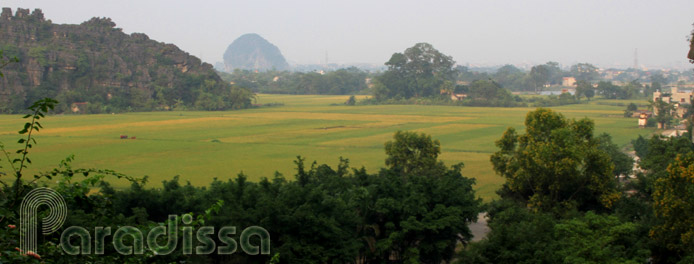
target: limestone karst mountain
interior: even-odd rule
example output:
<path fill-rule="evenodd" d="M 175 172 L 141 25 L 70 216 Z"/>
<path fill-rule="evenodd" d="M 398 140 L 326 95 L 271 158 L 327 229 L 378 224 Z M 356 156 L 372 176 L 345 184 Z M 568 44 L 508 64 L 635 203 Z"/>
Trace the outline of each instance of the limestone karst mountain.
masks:
<path fill-rule="evenodd" d="M 62 103 L 55 109 L 60 112 L 86 112 L 90 113 L 159 110 L 178 108 L 208 110 L 217 110 L 243 108 L 250 105 L 251 91 L 232 86 L 220 78 L 211 65 L 171 44 L 158 42 L 141 33 L 126 34 L 109 18 L 94 18 L 79 25 L 55 24 L 45 18 L 40 8 L 31 12 L 27 9 L 18 8 L 13 15 L 11 8 L 3 8 L 0 17 L 0 49 L 7 58 L 17 57 L 19 62 L 10 64 L 3 69 L 4 77 L 0 79 L 0 113 L 16 113 L 22 111 L 33 102 L 44 97 L 53 97 Z"/>
<path fill-rule="evenodd" d="M 235 69 L 240 69 L 264 71 L 273 69 L 278 70 L 286 70 L 290 67 L 278 48 L 257 34 L 251 33 L 240 36 L 231 43 L 224 54 L 224 63 L 226 72 L 231 72 Z"/>

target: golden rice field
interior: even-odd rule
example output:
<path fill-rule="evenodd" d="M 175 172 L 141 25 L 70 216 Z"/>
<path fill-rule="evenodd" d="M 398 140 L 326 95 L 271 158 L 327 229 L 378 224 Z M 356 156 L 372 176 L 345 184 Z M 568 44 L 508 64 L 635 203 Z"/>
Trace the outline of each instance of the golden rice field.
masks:
<path fill-rule="evenodd" d="M 525 114 L 535 108 L 496 108 L 408 105 L 346 106 L 342 104 L 348 96 L 286 95 L 262 95 L 258 95 L 258 103 L 284 103 L 280 106 L 223 112 L 156 112 L 94 115 L 60 115 L 47 117 L 42 123 L 45 128 L 36 134 L 37 144 L 31 151 L 32 164 L 28 172 L 33 173 L 51 169 L 67 156 L 73 153 L 76 157 L 73 167 L 105 168 L 140 177 L 146 175 L 150 178 L 149 187 L 159 187 L 160 182 L 179 174 L 182 181 L 201 186 L 208 185 L 214 178 L 223 179 L 234 178 L 241 170 L 252 180 L 273 176 L 276 170 L 289 179 L 294 177 L 294 160 L 298 154 L 309 160 L 336 166 L 340 156 L 348 158 L 352 166 L 374 172 L 385 165 L 384 143 L 392 138 L 394 131 L 407 130 L 426 133 L 441 141 L 442 149 L 441 159 L 450 164 L 465 162 L 463 174 L 477 179 L 477 194 L 487 200 L 495 197 L 494 192 L 504 180 L 493 172 L 488 156 L 496 150 L 494 143 L 509 126 L 522 130 Z M 597 133 L 609 132 L 617 144 L 625 145 L 635 137 L 652 133 L 652 129 L 638 129 L 636 119 L 622 117 L 624 107 L 592 103 L 553 108 L 572 118 L 588 117 L 595 120 Z M 0 115 L 0 139 L 9 151 L 19 148 L 17 132 L 25 121 L 16 115 Z M 113 181 L 114 186 L 124 187 L 128 184 L 123 181 Z M 120 139 L 120 135 L 127 135 L 136 139 Z M 2 158 L 1 166 L 6 170 L 7 162 Z"/>

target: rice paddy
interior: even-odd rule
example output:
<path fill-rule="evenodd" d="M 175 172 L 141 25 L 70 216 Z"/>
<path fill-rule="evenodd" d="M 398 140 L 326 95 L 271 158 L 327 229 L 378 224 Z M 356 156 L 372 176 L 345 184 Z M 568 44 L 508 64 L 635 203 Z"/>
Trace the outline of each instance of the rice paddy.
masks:
<path fill-rule="evenodd" d="M 35 135 L 38 143 L 29 153 L 33 162 L 26 174 L 49 170 L 70 154 L 77 156 L 72 167 L 112 169 L 136 177 L 149 175 L 149 187 L 160 187 L 159 183 L 179 175 L 182 182 L 200 186 L 208 185 L 214 178 L 223 180 L 235 177 L 241 171 L 252 180 L 274 176 L 275 171 L 282 173 L 287 179 L 293 179 L 296 156 L 300 155 L 311 161 L 336 165 L 341 157 L 348 158 L 352 166 L 374 172 L 385 166 L 383 145 L 398 129 L 427 133 L 440 140 L 442 147 L 441 159 L 449 165 L 464 161 L 463 175 L 477 179 L 477 194 L 486 200 L 493 199 L 495 190 L 504 182 L 493 171 L 488 157 L 496 150 L 494 143 L 509 126 L 522 130 L 525 114 L 535 108 L 496 108 L 412 105 L 368 105 L 346 106 L 347 96 L 288 95 L 258 95 L 259 104 L 280 103 L 284 105 L 225 112 L 157 112 L 91 115 L 61 115 L 49 116 L 41 122 L 45 128 Z M 637 136 L 651 134 L 653 129 L 638 129 L 636 119 L 622 117 L 624 107 L 610 100 L 610 104 L 591 103 L 552 108 L 571 118 L 587 117 L 595 121 L 597 133 L 608 132 L 615 143 L 624 146 Z M 0 115 L 0 140 L 10 152 L 20 147 L 17 133 L 25 121 L 19 115 Z M 112 181 L 115 187 L 126 187 L 128 182 Z M 7 164 L 3 156 L 1 166 L 6 168 Z M 120 139 L 120 135 L 127 135 L 129 139 Z"/>

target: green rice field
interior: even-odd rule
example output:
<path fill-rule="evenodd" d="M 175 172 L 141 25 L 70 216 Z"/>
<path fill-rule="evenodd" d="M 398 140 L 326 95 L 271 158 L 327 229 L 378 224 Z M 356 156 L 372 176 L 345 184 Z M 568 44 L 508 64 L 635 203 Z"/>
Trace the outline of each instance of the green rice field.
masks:
<path fill-rule="evenodd" d="M 223 180 L 235 177 L 241 170 L 252 180 L 273 176 L 276 170 L 289 179 L 294 179 L 294 161 L 297 155 L 305 156 L 308 160 L 337 166 L 340 156 L 348 158 L 352 166 L 374 172 L 385 165 L 384 143 L 392 138 L 394 132 L 400 130 L 424 132 L 440 140 L 442 147 L 441 159 L 448 164 L 464 162 L 463 175 L 477 179 L 477 194 L 486 200 L 495 198 L 494 192 L 504 180 L 493 172 L 488 156 L 496 150 L 494 143 L 509 126 L 522 130 L 525 114 L 535 108 L 504 108 L 404 105 L 386 105 L 344 106 L 348 96 L 284 95 L 261 95 L 257 97 L 260 104 L 281 103 L 285 105 L 224 112 L 155 112 L 91 115 L 63 115 L 49 116 L 41 122 L 45 128 L 35 135 L 38 143 L 29 153 L 34 163 L 29 168 L 28 173 L 50 170 L 71 153 L 77 156 L 72 167 L 112 169 L 136 177 L 149 175 L 148 187 L 159 187 L 161 182 L 179 174 L 181 180 L 199 186 L 206 186 L 215 178 Z M 552 108 L 571 118 L 587 117 L 595 121 L 597 133 L 607 132 L 612 135 L 615 143 L 624 146 L 637 136 L 650 134 L 655 130 L 638 128 L 636 119 L 623 117 L 624 106 L 613 100 Z M 11 153 L 19 148 L 17 132 L 26 120 L 17 115 L 0 115 L 0 140 Z M 126 187 L 128 182 L 112 181 L 115 187 Z M 137 139 L 120 139 L 120 135 L 126 135 Z M 7 167 L 4 156 L 0 166 Z"/>

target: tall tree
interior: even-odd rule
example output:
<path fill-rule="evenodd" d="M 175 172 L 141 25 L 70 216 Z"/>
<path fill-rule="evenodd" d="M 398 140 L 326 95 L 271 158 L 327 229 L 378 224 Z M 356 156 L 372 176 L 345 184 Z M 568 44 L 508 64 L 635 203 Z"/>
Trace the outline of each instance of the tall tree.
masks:
<path fill-rule="evenodd" d="M 600 81 L 598 84 L 597 89 L 598 91 L 604 98 L 609 99 L 617 99 L 620 95 L 620 87 L 619 87 L 615 85 L 610 82 L 604 81 Z"/>
<path fill-rule="evenodd" d="M 502 196 L 520 200 L 535 210 L 561 212 L 567 209 L 596 210 L 612 207 L 619 197 L 613 175 L 614 166 L 608 153 L 599 148 L 599 141 L 593 137 L 594 124 L 590 119 L 568 120 L 560 114 L 548 109 L 541 108 L 527 114 L 525 122 L 526 130 L 525 134 L 517 134 L 514 128 L 509 128 L 495 144 L 501 149 L 490 157 L 495 171 L 507 179 L 501 191 Z"/>
<path fill-rule="evenodd" d="M 551 75 L 550 68 L 546 65 L 537 65 L 532 67 L 530 72 L 529 75 L 533 81 L 534 82 L 535 92 L 539 93 L 543 90 L 545 85 L 549 83 Z"/>
<path fill-rule="evenodd" d="M 581 97 L 586 97 L 589 101 L 595 94 L 595 90 L 591 84 L 589 82 L 585 81 L 577 81 L 576 86 L 576 96 L 579 101 Z"/>
<path fill-rule="evenodd" d="M 513 89 L 518 90 L 521 88 L 520 81 L 525 75 L 523 71 L 512 65 L 505 65 L 500 68 L 497 71 L 493 76 L 493 79 L 504 87 L 509 89 Z"/>
<path fill-rule="evenodd" d="M 480 200 L 475 198 L 472 186 L 474 179 L 464 177 L 460 173 L 462 163 L 446 168 L 442 161 L 436 160 L 441 148 L 438 140 L 432 140 L 430 136 L 411 132 L 397 132 L 392 141 L 386 142 L 387 165 L 389 169 L 381 170 L 379 174 L 371 177 L 356 177 L 362 181 L 358 184 L 365 187 L 357 189 L 359 196 L 354 203 L 360 206 L 356 211 L 364 218 L 364 224 L 359 231 L 366 245 L 364 263 L 382 263 L 387 260 L 398 263 L 437 263 L 448 262 L 453 257 L 457 243 L 467 244 L 472 236 L 467 224 L 475 219 L 479 210 Z"/>
<path fill-rule="evenodd" d="M 660 223 L 653 227 L 650 234 L 652 238 L 661 243 L 681 257 L 688 256 L 694 256 L 694 180 L 694 154 L 690 153 L 678 156 L 672 164 L 667 168 L 667 176 L 657 180 L 655 186 L 655 190 L 653 194 L 653 208 Z"/>
<path fill-rule="evenodd" d="M 440 52 L 434 48 L 431 44 L 425 43 L 419 43 L 405 50 L 404 53 L 396 53 L 392 55 L 389 61 L 384 64 L 388 66 L 388 71 L 376 78 L 374 95 L 377 99 L 422 97 L 431 96 L 437 94 L 446 80 L 454 81 L 454 72 L 452 67 L 455 63 L 451 57 Z"/>
<path fill-rule="evenodd" d="M 674 119 L 672 113 L 675 109 L 673 103 L 668 103 L 658 99 L 655 100 L 650 102 L 651 103 L 649 107 L 652 109 L 655 114 L 655 118 L 657 123 L 658 123 L 660 128 L 666 129 L 668 124 Z"/>
<path fill-rule="evenodd" d="M 439 140 L 432 140 L 431 137 L 425 134 L 421 134 L 410 132 L 397 131 L 394 136 L 394 140 L 385 143 L 385 151 L 387 155 L 386 164 L 391 169 L 405 173 L 432 173 L 431 170 L 440 169 L 444 163 L 439 163 L 437 159 L 441 151 Z"/>
<path fill-rule="evenodd" d="M 560 67 L 558 62 L 549 61 L 545 65 L 549 71 L 549 83 L 553 85 L 557 84 L 561 84 L 563 75 L 563 73 Z"/>

